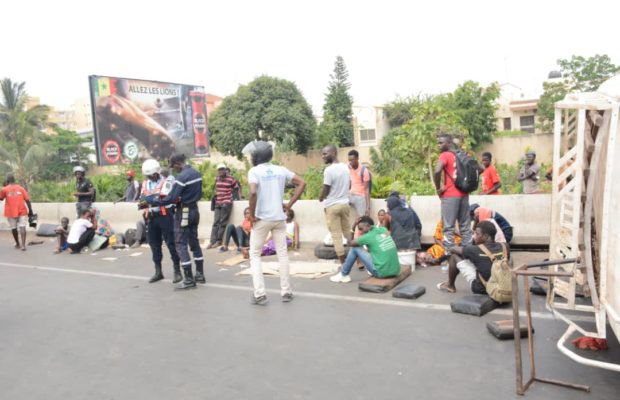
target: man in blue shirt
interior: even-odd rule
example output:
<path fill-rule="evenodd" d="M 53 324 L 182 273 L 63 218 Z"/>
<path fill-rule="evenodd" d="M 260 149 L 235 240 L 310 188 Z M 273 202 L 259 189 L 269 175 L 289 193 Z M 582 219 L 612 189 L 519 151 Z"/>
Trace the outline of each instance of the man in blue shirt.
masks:
<path fill-rule="evenodd" d="M 197 202 L 202 198 L 202 175 L 186 163 L 186 157 L 182 154 L 173 154 L 168 162 L 178 175 L 170 192 L 165 198 L 150 196 L 146 199 L 149 204 L 159 206 L 176 203 L 177 209 L 175 214 L 174 227 L 176 250 L 179 255 L 184 274 L 184 280 L 176 289 L 187 289 L 196 287 L 196 282 L 205 283 L 203 263 L 203 254 L 199 244 L 197 231 L 200 218 Z M 191 261 L 188 250 L 188 245 L 192 252 L 194 261 L 196 265 L 196 274 L 194 279 L 191 266 Z"/>

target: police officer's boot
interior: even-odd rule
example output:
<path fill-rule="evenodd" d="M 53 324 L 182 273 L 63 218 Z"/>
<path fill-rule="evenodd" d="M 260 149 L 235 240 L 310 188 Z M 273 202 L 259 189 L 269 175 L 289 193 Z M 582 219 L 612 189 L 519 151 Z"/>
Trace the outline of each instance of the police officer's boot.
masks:
<path fill-rule="evenodd" d="M 176 264 L 173 266 L 174 272 L 173 284 L 175 284 L 182 281 L 183 279 L 183 277 L 181 273 L 180 266 L 179 264 Z"/>
<path fill-rule="evenodd" d="M 164 279 L 164 277 L 162 273 L 162 268 L 161 264 L 155 264 L 155 274 L 150 278 L 149 283 L 153 283 L 158 281 Z"/>
<path fill-rule="evenodd" d="M 181 290 L 189 289 L 197 287 L 196 286 L 196 284 L 193 278 L 191 266 L 191 264 L 183 266 L 183 270 L 185 277 L 183 281 L 178 285 L 174 289 Z"/>
<path fill-rule="evenodd" d="M 204 284 L 206 281 L 204 274 L 203 267 L 203 261 L 199 260 L 200 261 L 195 261 L 196 265 L 196 269 L 195 282 Z"/>

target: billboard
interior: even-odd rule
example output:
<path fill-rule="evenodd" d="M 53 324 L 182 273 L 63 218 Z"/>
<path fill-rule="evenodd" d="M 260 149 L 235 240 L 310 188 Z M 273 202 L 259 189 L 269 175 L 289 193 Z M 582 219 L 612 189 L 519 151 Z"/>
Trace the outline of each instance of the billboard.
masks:
<path fill-rule="evenodd" d="M 95 142 L 98 165 L 109 165 L 140 162 L 145 159 L 152 158 L 159 160 L 168 159 L 172 153 L 179 152 L 189 156 L 209 156 L 206 98 L 203 87 L 153 81 L 101 76 L 89 76 Z"/>

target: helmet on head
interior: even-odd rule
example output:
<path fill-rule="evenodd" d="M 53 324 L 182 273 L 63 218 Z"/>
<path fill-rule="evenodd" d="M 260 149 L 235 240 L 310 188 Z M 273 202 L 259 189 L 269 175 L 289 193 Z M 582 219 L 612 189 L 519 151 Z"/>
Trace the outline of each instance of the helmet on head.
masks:
<path fill-rule="evenodd" d="M 83 167 L 78 165 L 73 168 L 73 173 L 79 172 L 84 173 L 86 172 L 84 168 Z"/>
<path fill-rule="evenodd" d="M 144 176 L 150 176 L 156 173 L 159 173 L 161 169 L 160 165 L 158 161 L 153 159 L 147 159 L 142 165 L 142 172 Z"/>
<path fill-rule="evenodd" d="M 255 166 L 261 164 L 269 162 L 273 157 L 273 148 L 271 144 L 267 142 L 263 141 L 254 141 L 249 143 L 243 148 L 242 153 L 247 155 L 248 154 L 250 155 L 252 164 Z"/>

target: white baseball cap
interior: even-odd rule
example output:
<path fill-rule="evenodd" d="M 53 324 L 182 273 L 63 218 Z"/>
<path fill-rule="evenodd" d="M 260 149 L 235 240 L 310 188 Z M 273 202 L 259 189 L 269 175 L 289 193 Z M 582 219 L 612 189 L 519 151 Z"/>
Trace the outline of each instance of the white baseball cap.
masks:
<path fill-rule="evenodd" d="M 221 163 L 217 165 L 217 170 L 224 169 L 228 168 L 227 167 L 225 164 Z"/>

